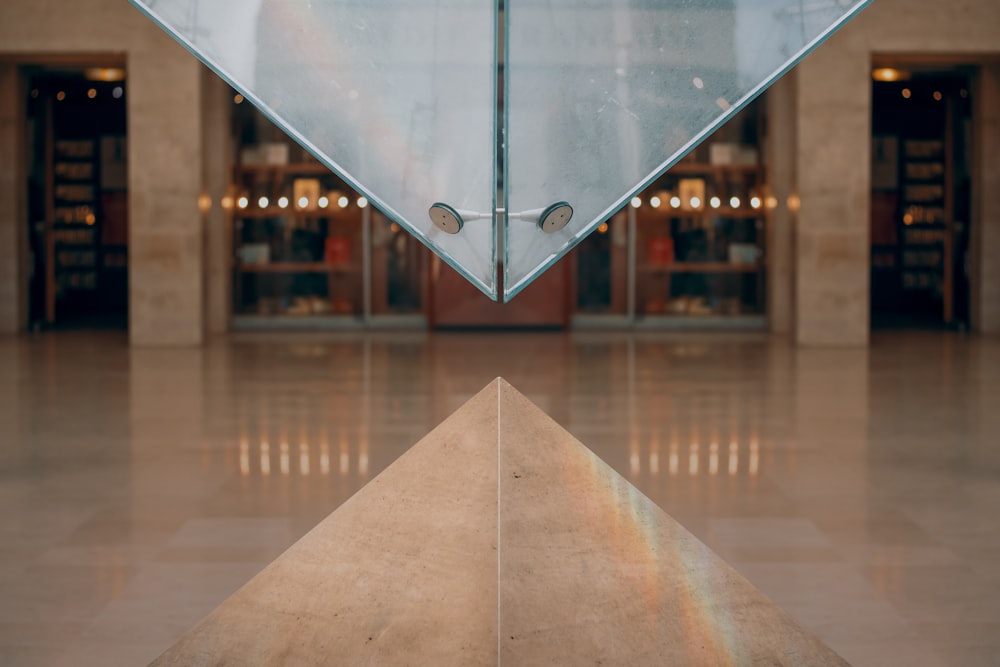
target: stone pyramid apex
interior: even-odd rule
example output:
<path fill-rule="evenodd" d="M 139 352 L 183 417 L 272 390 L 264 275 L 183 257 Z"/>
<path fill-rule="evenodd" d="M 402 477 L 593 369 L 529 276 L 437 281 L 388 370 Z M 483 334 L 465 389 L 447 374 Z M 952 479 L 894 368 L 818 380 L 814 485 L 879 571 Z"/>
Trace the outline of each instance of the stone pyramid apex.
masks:
<path fill-rule="evenodd" d="M 152 664 L 157 666 L 391 664 L 431 665 L 564 664 L 644 665 L 845 664 L 842 660 L 502 378 L 498 377 L 221 605 Z"/>

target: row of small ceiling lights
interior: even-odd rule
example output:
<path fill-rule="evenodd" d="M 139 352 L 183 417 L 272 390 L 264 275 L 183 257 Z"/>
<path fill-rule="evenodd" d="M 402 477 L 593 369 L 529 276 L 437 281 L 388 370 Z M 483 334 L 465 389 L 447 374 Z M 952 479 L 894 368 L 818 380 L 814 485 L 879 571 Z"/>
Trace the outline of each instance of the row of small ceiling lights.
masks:
<path fill-rule="evenodd" d="M 777 208 L 778 200 L 774 197 L 768 197 L 765 201 L 757 196 L 751 196 L 748 201 L 750 207 L 756 210 L 766 204 L 768 208 Z M 666 200 L 667 207 L 677 209 L 684 208 L 684 203 L 679 196 L 675 195 Z M 702 209 L 704 202 L 698 197 L 691 197 L 687 203 L 687 209 Z M 648 198 L 648 204 L 653 208 L 660 208 L 663 204 L 665 198 L 655 195 Z M 718 209 L 722 207 L 723 200 L 719 197 L 713 196 L 707 202 L 712 209 Z M 729 199 L 729 208 L 738 209 L 744 204 L 738 196 L 734 196 Z M 640 196 L 632 197 L 630 204 L 633 208 L 640 208 L 643 204 L 643 200 Z"/>
<path fill-rule="evenodd" d="M 110 83 L 124 80 L 126 75 L 125 70 L 120 68 L 108 68 L 101 67 L 97 68 L 89 68 L 84 71 L 84 77 L 88 80 L 106 82 Z M 124 88 L 121 86 L 115 86 L 112 90 L 112 98 L 117 99 L 123 98 L 124 93 Z M 96 99 L 99 94 L 98 88 L 92 87 L 86 91 L 86 97 L 91 100 Z M 55 96 L 56 100 L 61 102 L 66 100 L 69 94 L 64 90 L 58 90 Z M 40 97 L 40 89 L 34 88 L 31 92 L 32 99 Z"/>
<path fill-rule="evenodd" d="M 891 83 L 903 81 L 910 79 L 910 73 L 895 68 L 883 67 L 872 70 L 872 78 L 877 81 Z M 913 91 L 908 86 L 901 89 L 901 96 L 906 99 L 911 99 L 913 96 Z M 943 93 L 939 90 L 935 90 L 932 94 L 933 99 L 938 102 L 943 101 Z M 967 89 L 961 89 L 960 94 L 963 98 L 967 97 L 968 93 Z"/>
<path fill-rule="evenodd" d="M 112 90 L 111 94 L 114 99 L 119 99 L 123 97 L 124 91 L 123 87 L 119 86 L 115 86 Z M 89 88 L 86 92 L 86 97 L 91 100 L 97 99 L 99 93 L 96 88 Z M 56 91 L 55 99 L 60 102 L 65 101 L 68 96 L 67 92 L 63 90 Z M 32 98 L 38 98 L 40 95 L 40 90 L 36 88 L 31 91 Z"/>
<path fill-rule="evenodd" d="M 330 196 L 319 196 L 315 203 L 315 207 L 321 209 L 330 208 L 333 201 Z M 336 205 L 343 210 L 350 205 L 350 198 L 346 195 L 338 195 L 334 194 Z M 295 202 L 298 209 L 307 210 L 313 207 L 313 203 L 308 197 L 301 197 Z M 250 207 L 250 199 L 246 196 L 241 196 L 235 201 L 237 208 L 246 209 Z M 286 196 L 280 196 L 275 203 L 279 209 L 287 209 L 292 201 Z M 266 196 L 262 196 L 257 199 L 256 204 L 261 209 L 271 208 L 271 200 Z M 358 208 L 364 209 L 370 204 L 366 197 L 360 196 L 354 201 Z M 232 198 L 226 197 L 222 201 L 223 208 L 231 208 L 233 203 Z"/>

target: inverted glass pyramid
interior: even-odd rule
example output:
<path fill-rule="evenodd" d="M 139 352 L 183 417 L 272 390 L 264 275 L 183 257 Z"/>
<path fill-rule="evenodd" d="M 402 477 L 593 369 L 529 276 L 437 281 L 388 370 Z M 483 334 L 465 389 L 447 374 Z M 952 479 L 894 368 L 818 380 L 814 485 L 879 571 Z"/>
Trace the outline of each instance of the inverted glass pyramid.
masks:
<path fill-rule="evenodd" d="M 379 0 L 131 0 L 139 8 L 243 94 L 304 147 L 493 299 L 509 300 L 644 187 L 681 158 L 868 3 L 864 0 L 594 0 L 579 2 L 548 0 Z M 501 295 L 498 267 L 502 263 L 505 275 Z"/>

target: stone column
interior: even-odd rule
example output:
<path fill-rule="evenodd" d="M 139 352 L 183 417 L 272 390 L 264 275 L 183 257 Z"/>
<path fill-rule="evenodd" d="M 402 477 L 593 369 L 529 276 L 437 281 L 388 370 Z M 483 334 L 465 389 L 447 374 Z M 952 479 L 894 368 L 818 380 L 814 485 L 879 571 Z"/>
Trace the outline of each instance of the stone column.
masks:
<path fill-rule="evenodd" d="M 0 63 L 0 333 L 17 333 L 26 327 L 28 315 L 28 274 L 27 227 L 25 194 L 26 184 L 23 106 L 25 102 L 17 66 L 12 63 Z"/>
<path fill-rule="evenodd" d="M 793 230 L 794 221 L 793 214 L 788 205 L 790 198 L 796 191 L 795 176 L 796 84 L 796 69 L 772 85 L 767 94 L 767 158 L 768 180 L 772 195 L 777 201 L 777 206 L 769 211 L 767 238 L 767 307 L 770 332 L 787 336 L 792 332 L 794 295 Z"/>
<path fill-rule="evenodd" d="M 801 203 L 795 234 L 794 260 L 796 268 L 795 302 L 797 343 L 801 345 L 867 345 L 869 333 L 869 272 L 870 130 L 871 94 L 870 57 L 864 31 L 851 31 L 849 26 L 806 58 L 797 69 L 797 181 Z"/>
<path fill-rule="evenodd" d="M 232 231 L 229 227 L 229 217 L 221 202 L 229 193 L 232 163 L 231 118 L 232 99 L 229 87 L 216 75 L 206 68 L 202 68 L 202 124 L 204 131 L 202 146 L 202 161 L 204 172 L 204 203 L 208 207 L 203 212 L 205 223 L 205 274 L 206 324 L 208 335 L 228 332 L 233 299 L 231 282 L 232 270 Z"/>
<path fill-rule="evenodd" d="M 130 336 L 133 345 L 199 345 L 203 339 L 203 235 L 198 200 L 202 187 L 201 64 L 150 23 L 145 45 L 129 54 L 129 196 Z"/>

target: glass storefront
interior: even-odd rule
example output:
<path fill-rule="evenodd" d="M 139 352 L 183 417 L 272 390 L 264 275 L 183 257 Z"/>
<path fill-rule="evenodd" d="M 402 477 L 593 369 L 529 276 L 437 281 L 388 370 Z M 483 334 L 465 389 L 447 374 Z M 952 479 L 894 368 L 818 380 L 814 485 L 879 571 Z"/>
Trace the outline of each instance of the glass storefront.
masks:
<path fill-rule="evenodd" d="M 775 204 L 768 187 L 763 148 L 766 126 L 764 101 L 758 99 L 580 243 L 564 261 L 567 288 L 550 290 L 551 309 L 569 312 L 572 326 L 599 326 L 610 323 L 660 327 L 766 326 L 766 236 L 768 212 Z M 236 143 L 231 194 L 227 201 L 232 225 L 234 322 L 235 326 L 363 326 L 376 320 L 403 321 L 419 327 L 436 322 L 428 312 L 443 266 L 436 266 L 425 246 L 338 178 L 234 93 L 233 118 Z M 490 326 L 493 320 L 478 321 L 493 309 L 469 308 L 469 321 L 449 316 L 448 326 Z M 503 308 L 517 309 L 516 299 Z M 539 308 L 535 294 L 531 308 Z"/>

